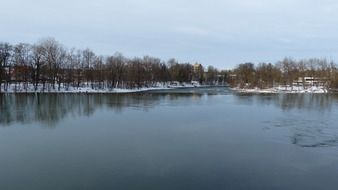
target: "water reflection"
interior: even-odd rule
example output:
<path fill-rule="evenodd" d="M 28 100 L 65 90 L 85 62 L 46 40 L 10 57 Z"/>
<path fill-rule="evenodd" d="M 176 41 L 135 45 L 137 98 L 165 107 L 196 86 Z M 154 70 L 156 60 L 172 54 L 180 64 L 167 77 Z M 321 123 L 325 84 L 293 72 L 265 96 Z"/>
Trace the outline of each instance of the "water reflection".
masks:
<path fill-rule="evenodd" d="M 61 120 L 69 115 L 73 117 L 80 116 L 91 116 L 97 109 L 106 108 L 116 113 L 122 112 L 123 108 L 132 108 L 147 111 L 155 106 L 161 104 L 174 105 L 183 105 L 188 103 L 184 99 L 191 99 L 197 101 L 204 95 L 208 95 L 225 94 L 229 93 L 228 88 L 197 88 L 193 89 L 181 89 L 166 91 L 156 91 L 143 93 L 125 94 L 28 94 L 6 95 L 0 95 L 0 126 L 8 126 L 16 122 L 24 124 L 35 122 L 39 122 L 48 127 L 53 127 Z"/>
<path fill-rule="evenodd" d="M 273 105 L 285 111 L 296 109 L 300 110 L 317 111 L 321 112 L 322 111 L 330 111 L 333 105 L 337 104 L 338 100 L 338 96 L 331 94 L 276 94 L 278 95 L 272 94 L 261 95 L 243 94 L 238 94 L 234 97 L 236 97 L 236 103 L 238 104 L 251 105 L 255 104 L 263 106 L 268 106 Z"/>
<path fill-rule="evenodd" d="M 290 139 L 293 144 L 305 147 L 328 146 L 334 146 L 338 145 L 338 131 L 335 126 L 335 119 L 332 119 L 333 112 L 336 111 L 338 99 L 337 95 L 316 95 L 304 94 L 296 95 L 292 94 L 270 95 L 263 95 L 233 94 L 225 88 L 207 88 L 205 89 L 183 89 L 172 91 L 158 91 L 145 93 L 125 94 L 55 94 L 5 95 L 0 95 L 0 126 L 10 126 L 15 123 L 28 124 L 36 122 L 40 123 L 46 127 L 55 127 L 59 122 L 68 117 L 73 118 L 83 116 L 88 117 L 93 115 L 97 110 L 106 109 L 117 114 L 121 113 L 126 109 L 135 109 L 146 112 L 158 106 L 179 106 L 198 105 L 202 103 L 206 103 L 205 99 L 214 95 L 218 95 L 218 99 L 212 99 L 220 106 L 224 114 L 233 117 L 233 123 L 230 125 L 241 125 L 238 120 L 242 120 L 237 116 L 232 114 L 239 106 L 244 105 L 251 109 L 259 110 L 263 107 L 267 107 L 271 110 L 261 115 L 268 115 L 263 122 L 263 128 L 268 129 L 284 127 L 291 131 Z"/>
<path fill-rule="evenodd" d="M 83 116 L 90 116 L 98 109 L 106 108 L 116 113 L 122 112 L 124 108 L 140 109 L 143 111 L 147 111 L 160 103 L 171 102 L 179 99 L 182 100 L 176 104 L 183 104 L 187 101 L 182 101 L 186 98 L 192 98 L 197 99 L 201 97 L 201 94 L 155 94 L 147 93 L 143 94 L 138 94 L 78 94 L 41 94 L 11 95 L 0 95 L 0 126 L 8 126 L 16 122 L 27 124 L 34 122 L 39 122 L 48 127 L 53 127 L 61 120 L 68 116 L 74 117 Z"/>

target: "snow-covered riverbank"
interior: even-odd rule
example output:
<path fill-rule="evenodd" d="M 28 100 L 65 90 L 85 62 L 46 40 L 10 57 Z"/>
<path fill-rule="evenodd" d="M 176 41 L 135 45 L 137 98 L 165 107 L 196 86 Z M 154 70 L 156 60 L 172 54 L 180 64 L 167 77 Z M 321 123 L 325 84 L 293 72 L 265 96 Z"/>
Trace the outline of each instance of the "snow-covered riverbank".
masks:
<path fill-rule="evenodd" d="M 175 83 L 173 84 L 158 84 L 154 86 L 150 87 L 135 88 L 131 89 L 121 88 L 94 88 L 90 86 L 92 85 L 87 85 L 80 87 L 67 87 L 63 85 L 61 85 L 60 90 L 57 85 L 54 89 L 49 86 L 44 89 L 43 89 L 42 85 L 39 85 L 37 90 L 36 91 L 34 87 L 31 83 L 25 86 L 21 84 L 19 85 L 13 85 L 15 84 L 9 85 L 9 87 L 4 91 L 2 87 L 2 93 L 9 94 L 16 93 L 20 94 L 21 93 L 105 93 L 109 94 L 120 93 L 130 93 L 141 92 L 157 90 L 163 90 L 174 89 L 185 88 L 206 87 L 203 85 L 201 85 L 197 83 Z"/>
<path fill-rule="evenodd" d="M 263 93 L 269 94 L 286 93 L 290 94 L 307 93 L 320 94 L 324 94 L 329 92 L 325 87 L 321 86 L 313 86 L 305 88 L 301 86 L 292 86 L 294 87 L 288 86 L 277 86 L 279 87 L 275 87 L 266 89 L 255 88 L 251 89 L 237 88 L 239 87 L 234 88 L 230 88 L 233 90 L 240 93 L 250 93 L 265 94 Z"/>

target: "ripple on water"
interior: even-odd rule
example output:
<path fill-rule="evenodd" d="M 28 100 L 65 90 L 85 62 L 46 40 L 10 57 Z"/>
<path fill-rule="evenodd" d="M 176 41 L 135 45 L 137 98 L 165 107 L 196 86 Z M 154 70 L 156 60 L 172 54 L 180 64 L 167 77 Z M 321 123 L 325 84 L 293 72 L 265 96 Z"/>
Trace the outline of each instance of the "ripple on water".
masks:
<path fill-rule="evenodd" d="M 289 132 L 290 142 L 295 145 L 302 147 L 309 147 L 313 148 L 320 147 L 332 147 L 338 146 L 338 129 L 336 125 L 329 121 L 323 120 L 317 118 L 313 119 L 307 119 L 299 118 L 295 116 L 288 116 L 284 117 L 271 121 L 264 121 L 263 124 L 264 125 L 263 129 L 268 129 L 273 130 L 273 128 L 286 128 Z"/>

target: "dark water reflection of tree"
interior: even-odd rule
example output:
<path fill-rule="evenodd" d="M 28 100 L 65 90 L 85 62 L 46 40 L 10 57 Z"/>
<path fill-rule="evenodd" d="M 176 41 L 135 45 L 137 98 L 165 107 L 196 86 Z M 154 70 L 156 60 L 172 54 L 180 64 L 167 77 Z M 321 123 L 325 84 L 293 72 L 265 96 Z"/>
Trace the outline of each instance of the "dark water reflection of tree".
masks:
<path fill-rule="evenodd" d="M 187 94 L 155 94 L 147 93 L 143 94 L 138 94 L 34 94 L 0 95 L 0 126 L 9 126 L 16 122 L 24 124 L 27 124 L 35 122 L 39 122 L 47 127 L 54 127 L 61 120 L 68 116 L 74 117 L 83 116 L 91 116 L 97 109 L 105 108 L 116 113 L 121 113 L 126 108 L 142 109 L 143 111 L 147 111 L 162 102 L 177 100 L 181 98 L 188 98 L 192 96 Z M 195 94 L 194 97 L 200 97 L 200 94 Z"/>
<path fill-rule="evenodd" d="M 295 109 L 302 110 L 307 111 L 305 110 L 312 111 L 330 111 L 333 105 L 338 104 L 338 95 L 330 94 L 266 94 L 262 95 L 246 94 L 236 94 L 236 103 L 240 104 L 251 105 L 256 104 L 260 106 L 266 106 L 273 105 L 286 111 Z"/>
<path fill-rule="evenodd" d="M 91 116 L 96 110 L 105 108 L 116 113 L 121 113 L 126 108 L 140 109 L 146 111 L 160 104 L 175 105 L 189 104 L 189 100 L 197 100 L 205 95 L 209 96 L 214 95 L 223 95 L 229 93 L 224 91 L 215 93 L 206 93 L 196 92 L 182 93 L 183 91 L 178 93 L 170 93 L 162 92 L 152 93 L 118 94 L 32 94 L 0 95 L 0 126 L 9 126 L 16 122 L 26 124 L 38 122 L 48 127 L 54 127 L 60 121 L 66 117 Z M 338 96 L 332 95 L 311 95 L 307 94 L 301 95 L 290 95 L 286 94 L 280 95 L 247 95 L 235 95 L 235 100 L 234 104 L 241 104 L 250 105 L 255 104 L 259 106 L 275 106 L 285 111 L 296 109 L 301 110 L 315 110 L 321 112 L 326 112 L 331 110 L 333 105 L 338 103 Z"/>

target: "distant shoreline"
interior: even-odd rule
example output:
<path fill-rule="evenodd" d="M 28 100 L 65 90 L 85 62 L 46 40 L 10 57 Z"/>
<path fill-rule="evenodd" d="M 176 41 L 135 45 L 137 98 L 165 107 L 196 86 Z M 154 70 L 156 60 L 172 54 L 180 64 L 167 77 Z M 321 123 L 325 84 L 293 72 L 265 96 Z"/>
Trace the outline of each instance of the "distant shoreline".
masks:
<path fill-rule="evenodd" d="M 145 92 L 158 91 L 165 90 L 186 89 L 202 88 L 219 87 L 228 87 L 225 85 L 197 85 L 183 84 L 185 85 L 174 86 L 170 86 L 148 87 L 137 88 L 127 89 L 123 88 L 103 89 L 93 89 L 89 87 L 80 87 L 78 88 L 72 87 L 69 89 L 61 88 L 59 91 L 56 87 L 56 89 L 48 90 L 43 90 L 45 91 L 40 90 L 34 91 L 36 90 L 28 90 L 20 89 L 15 91 L 11 89 L 12 90 L 6 91 L 2 91 L 0 94 L 119 94 L 138 93 Z"/>
<path fill-rule="evenodd" d="M 313 86 L 306 88 L 301 87 L 281 86 L 277 86 L 279 87 L 268 88 L 264 89 L 256 87 L 257 88 L 241 88 L 237 87 L 231 88 L 230 89 L 238 93 L 244 93 L 263 94 L 320 94 L 337 93 L 338 91 L 328 89 L 322 86 Z"/>

